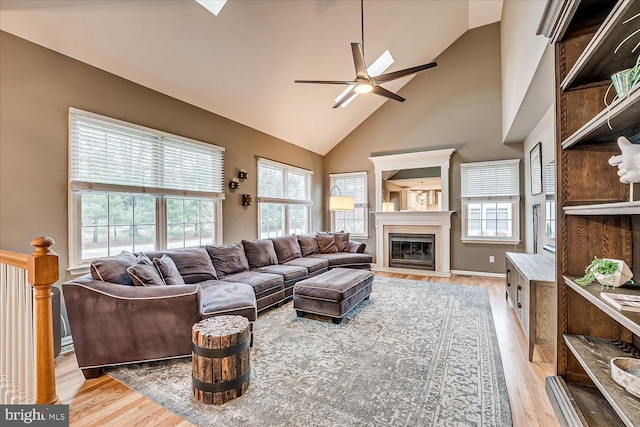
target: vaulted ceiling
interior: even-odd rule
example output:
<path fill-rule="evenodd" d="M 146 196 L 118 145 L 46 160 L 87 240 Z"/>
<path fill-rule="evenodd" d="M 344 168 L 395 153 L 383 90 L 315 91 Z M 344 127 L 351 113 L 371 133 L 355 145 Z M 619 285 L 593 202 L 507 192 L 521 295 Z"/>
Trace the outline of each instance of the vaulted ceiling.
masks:
<path fill-rule="evenodd" d="M 192 0 L 0 0 L 0 29 L 145 86 L 320 154 L 325 154 L 385 102 L 393 102 L 372 94 L 361 95 L 345 108 L 332 109 L 335 99 L 345 87 L 341 86 L 294 84 L 295 79 L 352 80 L 355 75 L 349 43 L 361 41 L 360 2 L 351 0 L 230 0 L 217 17 Z M 468 29 L 501 20 L 502 0 L 366 0 L 364 5 L 365 59 L 369 65 L 388 48 L 396 62 L 386 71 L 394 71 L 432 61 Z M 411 76 L 384 85 L 388 90 L 400 92 Z M 412 102 L 411 97 L 407 96 L 406 106 Z"/>

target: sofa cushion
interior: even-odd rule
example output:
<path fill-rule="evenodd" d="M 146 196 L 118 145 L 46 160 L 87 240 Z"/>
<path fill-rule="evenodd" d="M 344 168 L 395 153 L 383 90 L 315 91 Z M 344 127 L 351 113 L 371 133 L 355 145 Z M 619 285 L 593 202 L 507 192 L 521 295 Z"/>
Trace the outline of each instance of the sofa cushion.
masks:
<path fill-rule="evenodd" d="M 336 233 L 332 233 L 335 237 L 335 242 L 338 252 L 349 252 L 350 250 L 350 233 L 342 232 L 334 232 Z"/>
<path fill-rule="evenodd" d="M 372 256 L 368 254 L 356 253 L 352 253 L 338 252 L 340 253 L 322 254 L 316 254 L 309 256 L 312 258 L 324 259 L 328 261 L 330 267 L 338 266 L 345 267 L 349 265 L 355 265 L 372 264 Z"/>
<path fill-rule="evenodd" d="M 281 275 L 272 274 L 252 271 L 248 271 L 227 276 L 221 280 L 223 281 L 244 283 L 252 286 L 257 299 L 266 295 L 280 291 L 284 289 L 284 281 Z"/>
<path fill-rule="evenodd" d="M 294 259 L 283 264 L 284 265 L 296 266 L 301 267 L 305 267 L 310 275 L 320 271 L 328 269 L 329 264 L 328 260 L 317 258 L 309 257 L 300 258 Z"/>
<path fill-rule="evenodd" d="M 318 243 L 315 235 L 296 235 L 299 245 L 301 249 L 301 253 L 303 257 L 312 254 L 318 253 Z"/>
<path fill-rule="evenodd" d="M 90 267 L 91 275 L 93 279 L 102 281 L 126 285 L 133 285 L 132 281 L 126 269 L 134 264 L 137 260 L 135 255 L 126 251 L 122 251 L 119 255 L 106 258 L 93 260 Z"/>
<path fill-rule="evenodd" d="M 186 284 L 193 284 L 208 280 L 213 280 L 217 279 L 217 275 L 211 259 L 209 255 L 204 247 L 175 249 L 165 251 L 155 251 L 146 253 L 151 259 L 160 258 L 165 254 L 171 257 L 184 280 Z"/>
<path fill-rule="evenodd" d="M 269 266 L 261 267 L 254 271 L 266 273 L 277 274 L 283 276 L 285 282 L 289 281 L 303 278 L 307 276 L 309 271 L 304 267 L 289 265 L 273 265 Z"/>
<path fill-rule="evenodd" d="M 249 284 L 218 281 L 211 280 L 201 283 L 201 293 L 202 319 L 220 315 L 240 315 L 245 317 L 250 321 L 255 321 L 257 317 L 256 304 L 256 298 L 252 287 Z"/>
<path fill-rule="evenodd" d="M 315 236 L 318 243 L 318 254 L 326 254 L 339 252 L 338 251 L 336 244 L 335 236 L 332 234 L 319 233 Z"/>
<path fill-rule="evenodd" d="M 237 273 L 249 270 L 249 266 L 247 258 L 245 254 L 243 244 L 239 242 L 229 244 L 220 246 L 215 246 L 207 245 L 206 249 L 209 255 L 212 260 L 219 279 L 231 274 Z"/>
<path fill-rule="evenodd" d="M 164 286 L 165 283 L 153 262 L 144 254 L 140 254 L 136 263 L 126 269 L 134 285 L 139 286 Z"/>
<path fill-rule="evenodd" d="M 268 239 L 262 239 L 258 240 L 242 240 L 243 247 L 251 270 L 264 266 L 278 264 L 278 259 L 275 251 L 273 242 Z"/>
<path fill-rule="evenodd" d="M 184 285 L 185 282 L 172 258 L 169 255 L 165 254 L 161 256 L 163 257 L 153 259 L 153 262 L 157 268 L 161 275 L 163 280 L 166 285 Z"/>
<path fill-rule="evenodd" d="M 301 249 L 297 239 L 295 235 L 289 235 L 272 238 L 270 239 L 273 243 L 274 247 L 277 257 L 279 263 L 281 264 L 294 259 L 302 257 Z"/>

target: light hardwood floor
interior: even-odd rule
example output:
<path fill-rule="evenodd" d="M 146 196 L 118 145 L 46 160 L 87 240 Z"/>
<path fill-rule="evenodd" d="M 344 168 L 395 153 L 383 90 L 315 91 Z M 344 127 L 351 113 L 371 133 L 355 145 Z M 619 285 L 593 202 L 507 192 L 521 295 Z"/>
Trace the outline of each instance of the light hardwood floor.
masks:
<path fill-rule="evenodd" d="M 505 290 L 504 279 L 483 277 L 454 275 L 450 278 L 445 278 L 382 272 L 376 272 L 378 276 L 415 280 L 432 281 L 484 287 L 488 289 L 508 389 L 514 427 L 543 426 L 560 426 L 545 393 L 544 382 L 545 377 L 553 374 L 553 365 L 550 352 L 543 349 L 536 349 L 533 362 L 528 362 L 528 349 L 525 335 L 521 327 L 517 322 L 515 311 L 505 299 Z M 92 380 L 85 380 L 77 365 L 74 353 L 56 358 L 57 392 L 61 402 L 70 405 L 70 423 L 74 426 L 189 426 L 193 425 L 106 375 Z"/>

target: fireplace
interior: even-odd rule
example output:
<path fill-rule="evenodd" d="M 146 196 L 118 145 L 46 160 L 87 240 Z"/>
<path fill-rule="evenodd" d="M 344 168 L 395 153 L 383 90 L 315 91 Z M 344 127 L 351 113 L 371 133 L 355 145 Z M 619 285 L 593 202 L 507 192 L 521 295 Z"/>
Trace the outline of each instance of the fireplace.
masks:
<path fill-rule="evenodd" d="M 389 267 L 414 268 L 414 269 L 435 270 L 435 234 L 394 233 L 389 233 Z"/>

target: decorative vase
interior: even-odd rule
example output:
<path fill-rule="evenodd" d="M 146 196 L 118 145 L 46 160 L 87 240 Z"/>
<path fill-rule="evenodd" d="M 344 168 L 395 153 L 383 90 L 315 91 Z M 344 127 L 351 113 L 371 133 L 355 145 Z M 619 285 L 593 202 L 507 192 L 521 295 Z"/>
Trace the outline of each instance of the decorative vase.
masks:
<path fill-rule="evenodd" d="M 619 99 L 624 96 L 631 90 L 633 86 L 634 69 L 630 68 L 618 72 L 612 75 L 611 79 Z"/>
<path fill-rule="evenodd" d="M 617 272 L 610 274 L 602 274 L 594 271 L 594 275 L 596 279 L 602 286 L 611 287 L 618 287 L 624 284 L 630 280 L 634 276 L 630 269 L 624 261 L 620 260 L 611 259 L 611 261 L 617 263 L 619 267 Z"/>

